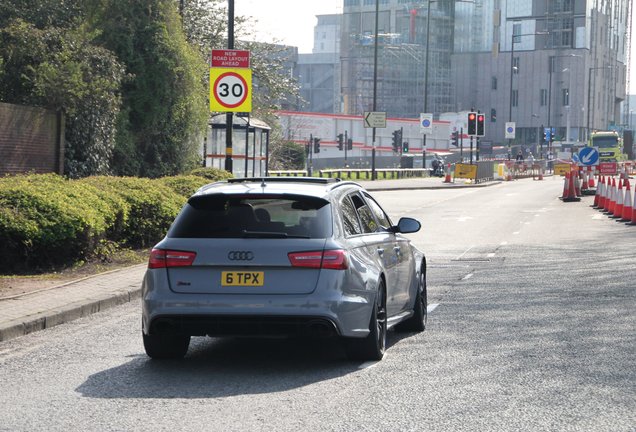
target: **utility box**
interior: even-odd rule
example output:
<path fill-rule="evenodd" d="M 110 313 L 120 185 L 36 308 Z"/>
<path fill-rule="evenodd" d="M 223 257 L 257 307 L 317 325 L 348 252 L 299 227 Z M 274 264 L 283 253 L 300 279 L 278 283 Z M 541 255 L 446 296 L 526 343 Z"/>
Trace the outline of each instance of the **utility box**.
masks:
<path fill-rule="evenodd" d="M 401 157 L 400 164 L 400 168 L 413 168 L 413 156 L 409 155 L 404 155 L 402 156 Z"/>

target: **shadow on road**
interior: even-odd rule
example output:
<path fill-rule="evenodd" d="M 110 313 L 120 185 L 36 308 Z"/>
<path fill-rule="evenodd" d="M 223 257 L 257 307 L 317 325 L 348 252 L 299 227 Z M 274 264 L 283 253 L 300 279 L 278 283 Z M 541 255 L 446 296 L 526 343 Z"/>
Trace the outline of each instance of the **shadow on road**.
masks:
<path fill-rule="evenodd" d="M 280 339 L 214 338 L 193 338 L 188 355 L 182 360 L 151 360 L 144 354 L 137 355 L 130 361 L 120 366 L 91 375 L 76 391 L 86 397 L 97 398 L 215 398 L 242 395 L 281 392 L 336 378 L 359 371 L 361 363 L 347 360 L 341 342 L 337 339 L 299 340 Z M 389 332 L 387 340 L 388 348 L 409 335 Z"/>

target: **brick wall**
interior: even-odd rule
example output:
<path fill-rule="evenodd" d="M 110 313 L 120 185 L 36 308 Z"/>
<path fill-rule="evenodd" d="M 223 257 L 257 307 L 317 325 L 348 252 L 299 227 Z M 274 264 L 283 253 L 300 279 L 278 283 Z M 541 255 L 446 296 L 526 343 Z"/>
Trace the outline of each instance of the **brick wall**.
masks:
<path fill-rule="evenodd" d="M 47 173 L 52 172 L 62 174 L 64 157 L 63 148 L 64 125 L 62 115 L 52 111 L 40 108 L 0 103 L 0 175 L 22 173 L 26 172 Z"/>

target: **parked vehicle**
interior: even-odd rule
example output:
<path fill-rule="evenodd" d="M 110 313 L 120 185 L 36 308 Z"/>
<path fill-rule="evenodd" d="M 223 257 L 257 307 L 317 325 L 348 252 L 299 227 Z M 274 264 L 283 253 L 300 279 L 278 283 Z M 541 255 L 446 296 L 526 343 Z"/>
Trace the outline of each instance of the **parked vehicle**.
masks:
<path fill-rule="evenodd" d="M 188 200 L 163 240 L 152 249 L 142 288 L 143 340 L 146 352 L 151 358 L 180 358 L 187 353 L 191 336 L 341 336 L 350 359 L 379 360 L 384 356 L 387 329 L 419 332 L 424 330 L 427 316 L 426 258 L 403 234 L 416 232 L 421 228 L 418 220 L 403 217 L 395 225 L 374 198 L 358 184 L 331 179 L 277 177 L 258 179 L 233 179 L 204 186 Z"/>

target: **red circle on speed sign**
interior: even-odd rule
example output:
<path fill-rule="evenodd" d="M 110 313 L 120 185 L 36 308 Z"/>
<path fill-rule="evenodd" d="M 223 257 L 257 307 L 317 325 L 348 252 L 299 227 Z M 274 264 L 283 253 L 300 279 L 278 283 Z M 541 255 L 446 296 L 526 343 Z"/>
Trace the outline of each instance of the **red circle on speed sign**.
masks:
<path fill-rule="evenodd" d="M 227 72 L 222 74 L 215 80 L 213 93 L 214 97 L 219 104 L 227 108 L 234 108 L 241 105 L 246 101 L 248 94 L 248 85 L 244 78 L 240 75 L 234 72 Z"/>

